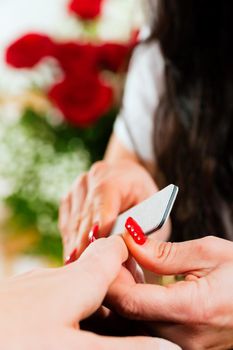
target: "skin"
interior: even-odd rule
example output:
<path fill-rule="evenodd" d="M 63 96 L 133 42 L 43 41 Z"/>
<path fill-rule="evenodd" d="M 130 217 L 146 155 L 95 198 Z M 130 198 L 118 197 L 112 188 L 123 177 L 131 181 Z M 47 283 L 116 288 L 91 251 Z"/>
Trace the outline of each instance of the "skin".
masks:
<path fill-rule="evenodd" d="M 193 350 L 210 349 L 216 350 L 233 348 L 233 300 L 232 296 L 233 284 L 233 243 L 212 237 L 205 238 L 201 240 L 175 244 L 161 242 L 169 237 L 171 227 L 169 223 L 161 231 L 150 237 L 144 246 L 137 246 L 128 234 L 123 237 L 133 257 L 140 265 L 156 274 L 169 275 L 184 274 L 186 280 L 167 287 L 145 284 L 139 284 L 135 282 L 135 277 L 128 269 L 121 269 L 119 276 L 111 288 L 107 299 L 109 306 L 128 318 L 146 320 L 151 328 L 151 332 L 158 334 L 179 344 L 185 349 Z M 157 188 L 153 181 L 151 168 L 151 164 L 141 165 L 135 154 L 127 151 L 117 138 L 113 136 L 103 162 L 97 164 L 86 177 L 86 188 L 80 180 L 71 191 L 61 205 L 60 216 L 60 226 L 63 236 L 65 252 L 69 254 L 76 245 L 82 251 L 87 243 L 87 233 L 94 222 L 100 220 L 101 228 L 100 235 L 106 235 L 118 213 L 141 201 L 153 193 Z M 75 219 L 79 225 L 75 226 Z"/>
<path fill-rule="evenodd" d="M 146 167 L 141 165 L 135 155 L 124 148 L 114 135 L 108 147 L 104 161 L 98 162 L 93 165 L 89 172 L 78 177 L 70 191 L 61 202 L 59 220 L 59 227 L 62 234 L 64 249 L 64 258 L 70 255 L 76 247 L 79 256 L 89 244 L 88 238 L 88 234 L 94 224 L 99 223 L 100 230 L 99 237 L 106 237 L 109 233 L 117 216 L 122 212 L 146 199 L 157 191 L 158 189 L 149 170 L 150 164 L 147 164 Z M 168 222 L 158 234 L 160 239 L 166 240 L 170 234 L 170 223 Z"/>
<path fill-rule="evenodd" d="M 162 242 L 150 237 L 142 247 L 135 243 L 129 234 L 125 233 L 124 238 L 131 254 L 140 265 L 156 274 L 167 275 L 184 275 L 185 280 L 166 286 L 143 284 L 137 284 L 128 271 L 120 274 L 118 278 L 111 287 L 108 297 L 108 302 L 120 313 L 128 318 L 148 321 L 151 332 L 177 343 L 184 349 L 192 350 L 211 349 L 217 350 L 233 348 L 233 300 L 232 296 L 233 286 L 233 242 L 210 236 L 202 239 L 179 243 Z"/>
<path fill-rule="evenodd" d="M 62 350 L 67 349 L 71 350 L 84 349 L 96 350 L 135 349 L 155 350 L 160 349 L 178 349 L 178 347 L 164 340 L 146 337 L 127 337 L 123 338 L 105 337 L 81 330 L 79 324 L 81 320 L 85 319 L 97 310 L 102 303 L 106 293 L 122 268 L 122 263 L 128 258 L 128 252 L 123 240 L 118 236 L 110 239 L 101 239 L 90 246 L 80 258 L 79 261 L 62 268 L 39 270 L 4 281 L 0 284 L 0 329 L 1 349 L 8 350 Z"/>

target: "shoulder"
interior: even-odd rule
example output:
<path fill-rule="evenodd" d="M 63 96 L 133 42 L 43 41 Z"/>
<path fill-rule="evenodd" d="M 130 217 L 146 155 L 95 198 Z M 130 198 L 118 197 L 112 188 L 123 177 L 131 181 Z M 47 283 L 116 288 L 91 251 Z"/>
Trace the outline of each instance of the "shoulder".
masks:
<path fill-rule="evenodd" d="M 162 53 L 160 47 L 159 42 L 152 40 L 154 41 L 148 41 L 142 42 L 135 48 L 134 53 L 131 61 L 135 61 L 139 60 L 149 64 L 153 66 L 153 68 L 156 62 L 156 67 L 162 69 L 164 65 L 164 61 Z"/>
<path fill-rule="evenodd" d="M 129 71 L 126 83 L 122 107 L 115 124 L 114 131 L 120 140 L 127 148 L 136 153 L 140 158 L 151 161 L 153 160 L 153 141 L 152 143 L 153 133 L 154 115 L 159 102 L 160 96 L 163 90 L 164 82 L 164 62 L 158 42 L 143 42 L 135 50 L 130 63 Z"/>
<path fill-rule="evenodd" d="M 163 91 L 164 87 L 164 59 L 162 55 L 160 47 L 158 42 L 153 41 L 151 42 L 145 42 L 140 44 L 135 50 L 132 57 L 126 82 L 125 90 L 124 103 L 126 103 L 132 99 L 139 98 L 142 106 L 155 110 L 156 106 L 157 108 L 158 101 Z"/>
<path fill-rule="evenodd" d="M 137 74 L 137 72 L 144 74 L 147 79 L 156 81 L 156 78 L 162 78 L 164 73 L 164 59 L 162 55 L 159 43 L 155 41 L 145 42 L 138 45 L 135 50 L 132 57 L 129 71 L 129 75 L 132 74 Z"/>

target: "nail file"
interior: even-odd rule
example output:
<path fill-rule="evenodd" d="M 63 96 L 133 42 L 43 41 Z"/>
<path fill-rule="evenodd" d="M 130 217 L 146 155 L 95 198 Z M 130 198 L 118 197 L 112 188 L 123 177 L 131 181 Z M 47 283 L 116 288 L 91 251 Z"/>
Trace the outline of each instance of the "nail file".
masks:
<path fill-rule="evenodd" d="M 168 218 L 172 209 L 174 203 L 178 192 L 178 187 L 172 184 L 157 192 L 153 195 L 144 201 L 121 214 L 118 216 L 110 235 L 122 233 L 125 229 L 124 225 L 128 217 L 131 217 L 137 221 L 142 228 L 145 234 L 148 235 L 156 231 L 161 228 Z"/>

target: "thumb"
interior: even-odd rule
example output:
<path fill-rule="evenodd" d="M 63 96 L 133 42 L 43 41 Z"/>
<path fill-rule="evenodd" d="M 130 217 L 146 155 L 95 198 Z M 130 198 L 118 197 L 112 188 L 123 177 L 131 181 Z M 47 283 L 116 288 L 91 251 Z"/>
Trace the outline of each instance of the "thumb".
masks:
<path fill-rule="evenodd" d="M 71 318 L 77 318 L 81 320 L 87 317 L 99 308 L 110 286 L 116 278 L 120 271 L 123 262 L 127 261 L 128 255 L 128 251 L 121 237 L 117 236 L 104 239 L 100 239 L 89 246 L 81 256 L 78 261 L 63 268 L 63 271 L 67 270 L 66 276 L 70 280 L 66 282 L 73 287 L 68 289 L 64 286 L 66 294 L 65 297 L 67 301 L 65 307 L 69 309 L 69 314 Z"/>
<path fill-rule="evenodd" d="M 187 273 L 193 271 L 205 269 L 211 269 L 220 263 L 227 261 L 228 257 L 227 251 L 232 252 L 232 250 L 228 241 L 216 237 L 210 236 L 200 239 L 179 243 L 175 243 L 159 241 L 155 240 L 155 235 L 148 237 L 145 236 L 140 226 L 136 223 L 134 219 L 130 218 L 126 222 L 126 231 L 123 237 L 130 252 L 137 262 L 145 268 L 153 272 L 166 275 Z"/>

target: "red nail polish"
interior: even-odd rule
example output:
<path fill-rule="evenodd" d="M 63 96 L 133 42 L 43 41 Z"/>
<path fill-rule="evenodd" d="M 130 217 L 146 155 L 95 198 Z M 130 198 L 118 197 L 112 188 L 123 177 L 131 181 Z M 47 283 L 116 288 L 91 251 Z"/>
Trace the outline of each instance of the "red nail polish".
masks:
<path fill-rule="evenodd" d="M 65 259 L 65 265 L 67 265 L 71 263 L 72 263 L 77 260 L 77 249 L 75 248 L 71 254 Z"/>
<path fill-rule="evenodd" d="M 144 233 L 142 229 L 138 224 L 133 218 L 130 217 L 126 220 L 125 227 L 134 240 L 137 244 L 142 245 L 145 243 L 147 238 Z"/>
<path fill-rule="evenodd" d="M 99 226 L 98 224 L 94 224 L 88 235 L 89 241 L 89 243 L 93 243 L 96 239 L 98 239 Z"/>

